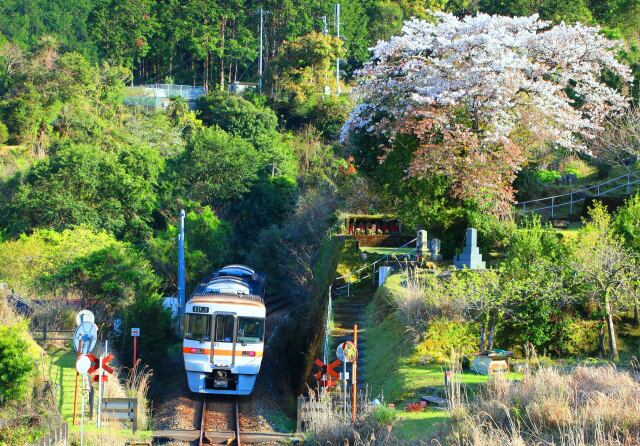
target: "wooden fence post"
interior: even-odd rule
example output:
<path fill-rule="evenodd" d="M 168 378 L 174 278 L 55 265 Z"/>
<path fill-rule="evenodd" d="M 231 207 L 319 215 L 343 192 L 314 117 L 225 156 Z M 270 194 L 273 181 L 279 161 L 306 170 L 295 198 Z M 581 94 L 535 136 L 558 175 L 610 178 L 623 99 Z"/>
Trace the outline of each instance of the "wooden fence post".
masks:
<path fill-rule="evenodd" d="M 301 420 L 302 414 L 302 409 L 304 402 L 304 398 L 303 396 L 299 396 L 297 400 L 297 421 L 296 432 L 299 432 L 298 433 L 302 431 L 302 418 Z"/>

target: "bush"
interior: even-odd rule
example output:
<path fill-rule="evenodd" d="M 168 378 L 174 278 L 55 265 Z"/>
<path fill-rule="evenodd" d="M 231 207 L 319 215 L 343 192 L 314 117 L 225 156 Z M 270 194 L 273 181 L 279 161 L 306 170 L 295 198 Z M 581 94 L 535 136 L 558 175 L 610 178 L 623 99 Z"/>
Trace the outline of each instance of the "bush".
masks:
<path fill-rule="evenodd" d="M 395 411 L 389 407 L 380 405 L 374 408 L 371 414 L 376 423 L 381 426 L 389 426 L 393 424 L 396 418 Z"/>
<path fill-rule="evenodd" d="M 579 158 L 575 157 L 569 157 L 561 163 L 560 167 L 560 171 L 564 174 L 574 174 L 578 178 L 582 178 L 588 176 L 597 172 L 597 169 L 588 164 L 587 162 Z"/>
<path fill-rule="evenodd" d="M 602 323 L 598 321 L 580 320 L 576 319 L 567 322 L 563 335 L 563 339 L 559 346 L 561 350 L 572 356 L 579 356 L 588 355 L 596 352 L 599 346 L 599 325 Z"/>
<path fill-rule="evenodd" d="M 218 126 L 227 132 L 247 139 L 254 143 L 261 136 L 273 136 L 278 124 L 277 116 L 270 108 L 259 106 L 236 95 L 222 92 L 212 92 L 198 100 L 198 108 L 201 113 L 200 117 L 205 124 Z"/>
<path fill-rule="evenodd" d="M 418 355 L 425 356 L 430 355 L 438 362 L 445 362 L 448 358 L 452 349 L 464 355 L 471 354 L 477 350 L 477 344 L 479 337 L 479 329 L 477 323 L 467 322 L 453 321 L 442 318 L 438 318 L 431 322 L 425 334 L 425 339 L 418 346 L 416 352 Z"/>
<path fill-rule="evenodd" d="M 8 129 L 4 123 L 0 122 L 0 144 L 4 144 L 8 141 L 9 137 L 9 133 Z"/>
<path fill-rule="evenodd" d="M 559 172 L 554 170 L 539 170 L 535 175 L 538 180 L 539 181 L 545 184 L 549 184 L 554 182 L 559 179 L 560 179 L 561 176 Z"/>
<path fill-rule="evenodd" d="M 27 393 L 29 380 L 34 368 L 34 361 L 29 354 L 30 346 L 26 340 L 27 332 L 26 326 L 22 323 L 0 327 L 0 401 L 4 402 L 12 400 L 18 400 L 24 397 Z"/>

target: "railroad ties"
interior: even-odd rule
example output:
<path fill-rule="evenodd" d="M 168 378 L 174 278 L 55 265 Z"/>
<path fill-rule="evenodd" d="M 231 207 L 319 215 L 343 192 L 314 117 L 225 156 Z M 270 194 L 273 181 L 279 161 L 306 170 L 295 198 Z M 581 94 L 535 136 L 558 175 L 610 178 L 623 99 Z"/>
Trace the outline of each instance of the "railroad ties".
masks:
<path fill-rule="evenodd" d="M 208 416 L 212 415 L 213 410 L 207 408 L 207 403 L 213 404 L 213 401 L 207 401 L 207 397 L 203 397 L 201 408 L 200 419 L 198 429 L 190 430 L 175 430 L 153 431 L 153 437 L 160 439 L 171 439 L 181 441 L 197 441 L 199 446 L 218 444 L 222 444 L 238 446 L 251 444 L 270 443 L 280 442 L 289 443 L 293 437 L 293 434 L 278 433 L 272 432 L 241 432 L 240 423 L 240 416 L 239 399 L 235 398 L 232 404 L 229 423 L 230 430 L 220 431 L 207 430 L 207 424 Z"/>

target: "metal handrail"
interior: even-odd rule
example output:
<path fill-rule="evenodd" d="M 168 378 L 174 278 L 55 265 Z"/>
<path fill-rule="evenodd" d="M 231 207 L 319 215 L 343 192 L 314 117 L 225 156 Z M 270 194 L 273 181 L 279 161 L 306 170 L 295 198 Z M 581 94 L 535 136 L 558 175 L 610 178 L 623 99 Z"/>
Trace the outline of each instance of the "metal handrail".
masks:
<path fill-rule="evenodd" d="M 525 205 L 531 203 L 548 200 L 554 198 L 558 198 L 572 195 L 598 188 L 606 185 L 616 181 L 622 178 L 629 178 L 633 175 L 635 177 L 640 175 L 640 170 L 638 171 L 628 173 L 599 184 L 582 189 L 557 195 L 531 200 L 520 202 L 515 203 L 515 205 Z M 634 182 L 630 184 L 635 184 Z"/>
<path fill-rule="evenodd" d="M 640 171 L 636 171 L 620 176 L 599 184 L 582 189 L 566 193 L 518 203 L 514 203 L 514 207 L 521 205 L 521 210 L 524 214 L 548 210 L 551 210 L 551 218 L 555 218 L 555 209 L 565 206 L 569 206 L 569 214 L 573 214 L 573 205 L 585 201 L 585 196 L 574 198 L 575 195 L 579 195 L 588 191 L 597 190 L 594 196 L 599 197 L 624 187 L 628 188 L 626 193 L 630 193 L 631 186 L 640 183 L 640 178 L 638 178 Z M 620 179 L 625 177 L 626 181 L 613 187 L 605 187 L 619 181 Z M 544 206 L 544 201 L 551 201 L 550 205 Z M 531 206 L 531 203 L 539 203 L 539 207 Z M 558 203 L 563 197 L 568 197 L 562 202 Z M 635 179 L 631 180 L 632 174 Z"/>

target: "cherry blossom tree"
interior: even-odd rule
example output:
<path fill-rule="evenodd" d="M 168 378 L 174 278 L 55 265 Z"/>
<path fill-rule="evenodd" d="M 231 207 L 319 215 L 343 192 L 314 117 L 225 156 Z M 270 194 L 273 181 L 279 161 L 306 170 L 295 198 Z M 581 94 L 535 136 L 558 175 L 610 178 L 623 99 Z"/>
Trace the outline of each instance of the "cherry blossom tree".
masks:
<path fill-rule="evenodd" d="M 378 43 L 373 50 L 373 57 L 359 72 L 355 93 L 360 103 L 352 112 L 342 131 L 342 142 L 353 142 L 356 136 L 364 136 L 381 142 L 381 160 L 409 137 L 416 144 L 412 162 L 406 172 L 407 177 L 448 176 L 453 197 L 487 205 L 497 214 L 504 213 L 513 199 L 512 183 L 518 170 L 528 158 L 550 147 L 560 146 L 577 151 L 586 150 L 585 142 L 596 135 L 606 117 L 625 108 L 627 104 L 624 94 L 602 82 L 602 74 L 608 71 L 626 82 L 631 80 L 630 69 L 615 58 L 621 43 L 602 36 L 596 27 L 560 24 L 555 26 L 536 17 L 507 17 L 482 14 L 460 18 L 444 13 L 434 13 L 435 22 L 415 19 L 406 22 L 401 35 Z"/>

